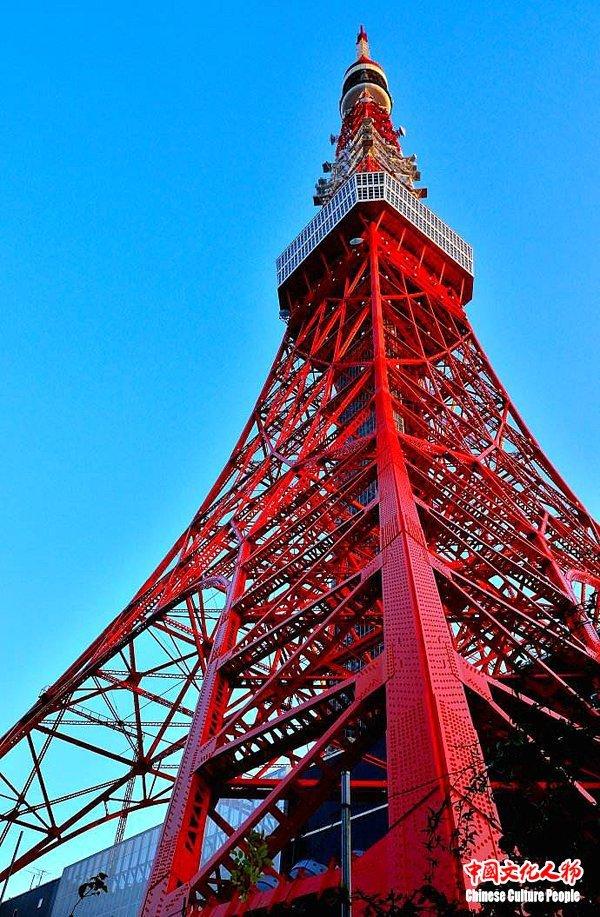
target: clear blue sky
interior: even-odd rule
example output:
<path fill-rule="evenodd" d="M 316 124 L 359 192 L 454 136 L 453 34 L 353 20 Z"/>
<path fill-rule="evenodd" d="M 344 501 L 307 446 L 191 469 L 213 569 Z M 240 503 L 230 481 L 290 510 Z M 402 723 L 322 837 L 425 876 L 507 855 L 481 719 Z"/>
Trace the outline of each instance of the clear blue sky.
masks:
<path fill-rule="evenodd" d="M 99 2 L 65 3 L 13 5 L 4 9 L 0 61 L 0 272 L 2 389 L 0 474 L 1 562 L 0 730 L 9 726 L 127 601 L 186 524 L 227 457 L 269 366 L 283 329 L 277 317 L 274 259 L 312 215 L 312 187 L 338 125 L 337 104 L 342 73 L 353 57 L 357 25 L 365 21 L 374 55 L 386 68 L 395 100 L 394 120 L 407 128 L 404 150 L 417 153 L 431 207 L 476 247 L 476 282 L 471 319 L 502 379 L 546 451 L 589 508 L 598 515 L 598 290 L 599 8 L 597 2 L 432 2 L 225 3 Z"/>

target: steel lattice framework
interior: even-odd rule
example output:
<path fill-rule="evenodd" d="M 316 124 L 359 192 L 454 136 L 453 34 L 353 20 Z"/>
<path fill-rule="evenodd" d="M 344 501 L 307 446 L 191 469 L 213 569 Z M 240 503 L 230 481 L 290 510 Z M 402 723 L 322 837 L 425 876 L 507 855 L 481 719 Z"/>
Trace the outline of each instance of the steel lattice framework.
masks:
<path fill-rule="evenodd" d="M 542 452 L 511 402 L 477 340 L 464 311 L 473 280 L 464 262 L 450 256 L 441 229 L 430 230 L 410 162 L 402 157 L 380 81 L 360 33 L 358 70 L 350 68 L 342 104 L 344 122 L 331 185 L 320 183 L 319 197 L 329 207 L 356 173 L 375 189 L 381 173 L 399 180 L 421 210 L 414 218 L 382 193 L 364 194 L 311 245 L 280 287 L 280 302 L 288 324 L 270 373 L 230 459 L 189 527 L 125 610 L 1 741 L 4 839 L 23 828 L 31 842 L 17 855 L 16 869 L 107 819 L 116 819 L 121 834 L 129 812 L 170 801 L 142 917 L 175 917 L 183 912 L 219 915 L 257 912 L 320 895 L 341 885 L 335 853 L 323 874 L 290 879 L 284 868 L 286 852 L 323 805 L 338 797 L 341 772 L 351 770 L 354 796 L 387 807 L 387 829 L 353 864 L 353 890 L 409 892 L 427 878 L 451 900 L 464 889 L 458 856 L 500 856 L 511 785 L 489 765 L 494 743 L 516 729 L 539 755 L 530 764 L 543 791 L 552 765 L 569 774 L 567 798 L 585 816 L 597 803 L 600 778 L 597 744 L 599 621 L 595 596 L 600 580 L 597 526 Z M 228 877 L 235 858 L 256 828 L 265 830 L 270 856 L 282 855 L 279 870 L 269 866 L 273 887 L 239 898 Z M 236 796 L 256 799 L 255 811 L 240 826 L 227 823 L 219 803 Z M 55 746 L 70 746 L 74 771 L 58 779 L 51 766 Z M 565 725 L 580 737 L 582 756 L 548 739 Z M 221 831 L 222 842 L 208 859 L 201 856 L 208 821 Z M 439 812 L 434 871 L 425 837 L 431 812 Z"/>

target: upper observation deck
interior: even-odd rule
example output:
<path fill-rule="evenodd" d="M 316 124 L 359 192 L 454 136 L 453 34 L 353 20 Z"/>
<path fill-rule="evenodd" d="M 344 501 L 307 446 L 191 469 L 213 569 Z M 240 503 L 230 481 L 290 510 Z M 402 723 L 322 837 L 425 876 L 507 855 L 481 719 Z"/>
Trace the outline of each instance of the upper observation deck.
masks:
<path fill-rule="evenodd" d="M 386 172 L 354 172 L 339 188 L 331 198 L 282 253 L 276 260 L 278 286 L 281 287 L 292 274 L 310 255 L 324 238 L 330 234 L 356 205 L 365 202 L 386 202 L 426 240 L 438 247 L 461 269 L 473 278 L 473 251 L 471 246 L 426 206 L 419 201 L 405 185 Z"/>

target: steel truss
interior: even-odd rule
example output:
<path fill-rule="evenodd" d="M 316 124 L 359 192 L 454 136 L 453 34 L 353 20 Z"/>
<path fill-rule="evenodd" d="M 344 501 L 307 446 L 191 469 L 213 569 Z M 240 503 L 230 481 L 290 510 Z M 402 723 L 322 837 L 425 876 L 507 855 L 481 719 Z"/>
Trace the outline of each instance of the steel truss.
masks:
<path fill-rule="evenodd" d="M 584 815 L 597 804 L 600 782 L 597 737 L 600 643 L 596 594 L 600 581 L 597 526 L 539 448 L 495 374 L 466 317 L 456 264 L 430 241 L 417 238 L 389 204 L 361 203 L 323 240 L 292 276 L 284 293 L 290 323 L 258 400 L 226 466 L 190 525 L 130 604 L 0 742 L 1 839 L 9 858 L 20 830 L 26 838 L 13 867 L 20 869 L 66 842 L 112 819 L 121 837 L 128 814 L 170 801 L 142 917 L 259 913 L 340 888 L 340 870 L 335 851 L 321 876 L 288 877 L 286 855 L 322 806 L 338 798 L 341 774 L 351 769 L 353 793 L 387 809 L 387 829 L 353 864 L 353 892 L 410 892 L 427 880 L 452 901 L 464 891 L 460 859 L 502 855 L 500 840 L 507 827 L 507 796 L 519 790 L 492 763 L 494 745 L 516 732 L 525 737 L 531 777 L 544 793 L 558 770 L 569 777 L 564 797 Z M 229 874 L 255 829 L 263 829 L 273 865 L 264 867 L 273 888 L 239 896 Z M 256 799 L 256 808 L 239 826 L 228 823 L 221 802 L 238 797 Z M 343 147 L 349 143 L 374 103 L 364 97 L 343 126 Z M 201 857 L 209 824 L 221 832 L 216 853 Z M 391 144 L 395 137 L 380 110 L 375 128 Z M 361 168 L 382 168 L 371 144 Z M 549 740 L 568 727 L 575 738 L 570 746 Z M 435 812 L 435 845 L 426 843 Z"/>
<path fill-rule="evenodd" d="M 267 838 L 272 857 L 285 848 L 325 800 L 336 796 L 341 771 L 368 758 L 378 738 L 386 736 L 386 760 L 380 760 L 380 798 L 388 804 L 390 831 L 355 863 L 356 884 L 363 889 L 407 889 L 427 872 L 426 817 L 436 806 L 444 810 L 435 885 L 454 898 L 460 885 L 452 844 L 461 833 L 461 803 L 468 795 L 475 810 L 463 856 L 498 856 L 501 826 L 492 787 L 481 746 L 476 697 L 497 736 L 528 718 L 520 714 L 534 705 L 541 720 L 566 719 L 583 731 L 596 717 L 590 668 L 598 657 L 597 612 L 585 611 L 578 589 L 598 583 L 598 530 L 579 502 L 549 464 L 506 395 L 455 299 L 397 243 L 402 230 L 396 215 L 383 205 L 375 217 L 362 214 L 362 245 L 329 262 L 321 251 L 304 300 L 299 302 L 239 453 L 246 465 L 237 465 L 239 510 L 223 524 L 236 528 L 237 562 L 182 767 L 179 772 L 143 914 L 180 914 L 183 901 L 196 902 L 203 914 L 251 912 L 339 885 L 338 863 L 318 878 L 288 879 L 278 872 L 276 889 L 230 904 L 232 856 L 267 816 L 277 824 Z M 262 802 L 239 828 L 222 823 L 218 801 L 234 795 L 240 782 Z M 590 805 L 598 792 L 598 773 L 592 745 L 588 773 L 573 772 L 573 792 Z M 223 844 L 207 862 L 201 862 L 203 832 L 210 819 L 223 829 Z"/>

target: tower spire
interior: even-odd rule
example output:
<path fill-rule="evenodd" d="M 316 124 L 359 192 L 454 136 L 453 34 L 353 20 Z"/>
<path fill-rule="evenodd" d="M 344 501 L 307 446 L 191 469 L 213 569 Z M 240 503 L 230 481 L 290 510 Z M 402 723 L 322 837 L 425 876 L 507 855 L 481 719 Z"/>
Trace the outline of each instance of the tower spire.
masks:
<path fill-rule="evenodd" d="M 368 41 L 368 37 L 363 25 L 361 23 L 356 41 L 357 53 L 357 59 L 359 60 L 362 58 L 370 59 L 370 50 Z"/>
<path fill-rule="evenodd" d="M 393 104 L 386 74 L 382 66 L 372 59 L 366 30 L 362 24 L 356 37 L 357 60 L 348 67 L 344 75 L 340 103 L 342 122 L 341 132 L 336 139 L 336 156 L 334 161 L 324 163 L 323 168 L 330 177 L 318 179 L 314 201 L 316 205 L 325 204 L 352 173 L 362 171 L 385 171 L 398 180 L 417 198 L 426 197 L 426 189 L 414 187 L 420 178 L 415 155 L 408 157 L 403 154 L 398 138 L 404 134 L 404 129 L 395 130 L 390 118 Z"/>

